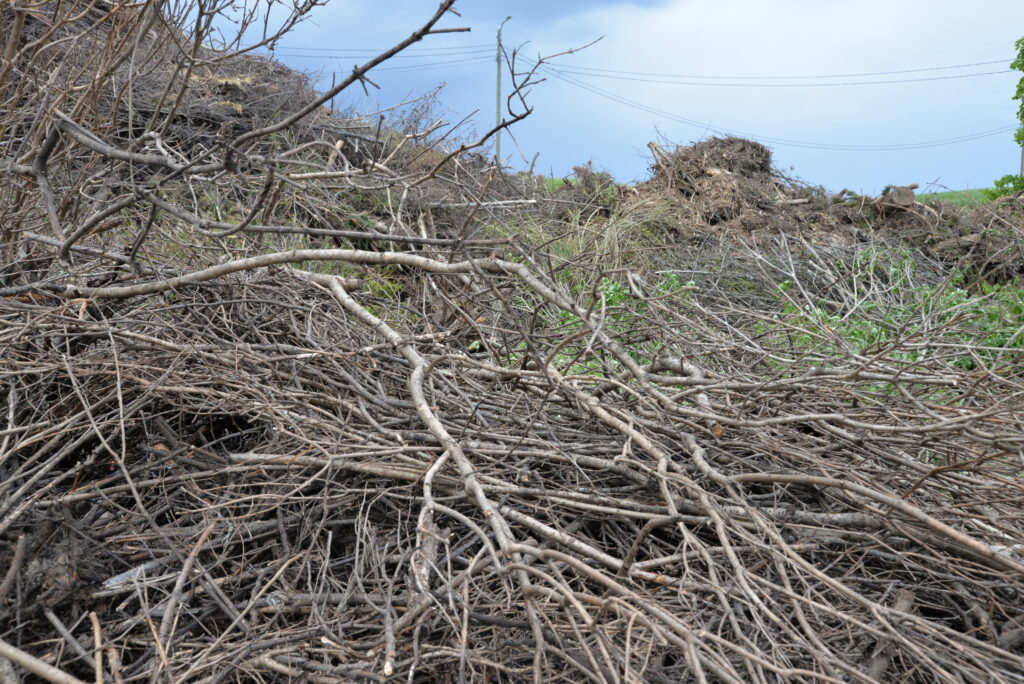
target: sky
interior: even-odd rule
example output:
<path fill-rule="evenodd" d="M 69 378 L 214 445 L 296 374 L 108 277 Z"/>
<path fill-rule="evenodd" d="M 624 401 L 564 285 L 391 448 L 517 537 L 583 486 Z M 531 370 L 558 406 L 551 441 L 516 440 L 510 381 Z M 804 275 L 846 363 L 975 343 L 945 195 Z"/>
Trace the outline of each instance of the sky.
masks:
<path fill-rule="evenodd" d="M 918 183 L 922 188 L 961 189 L 991 186 L 993 179 L 1021 170 L 1021 149 L 1012 141 L 1017 103 L 1011 99 L 1021 73 L 1008 71 L 1015 41 L 1024 35 L 1024 1 L 983 0 L 969 6 L 949 0 L 663 0 L 656 2 L 621 2 L 610 0 L 462 0 L 440 26 L 471 28 L 471 32 L 434 35 L 370 74 L 381 90 L 351 89 L 335 103 L 368 112 L 429 92 L 443 83 L 435 115 L 454 123 L 475 112 L 466 132 L 487 130 L 495 118 L 495 34 L 504 17 L 503 44 L 526 61 L 596 42 L 582 51 L 552 59 L 528 100 L 535 111 L 502 139 L 502 155 L 508 167 L 526 169 L 537 153 L 536 172 L 562 177 L 587 161 L 627 183 L 649 176 L 648 141 L 682 145 L 728 131 L 767 143 L 779 168 L 815 185 L 875 194 L 888 185 Z M 331 0 L 278 44 L 274 57 L 317 78 L 320 87 L 329 87 L 333 73 L 345 74 L 372 53 L 399 42 L 433 13 L 436 3 L 425 0 Z"/>

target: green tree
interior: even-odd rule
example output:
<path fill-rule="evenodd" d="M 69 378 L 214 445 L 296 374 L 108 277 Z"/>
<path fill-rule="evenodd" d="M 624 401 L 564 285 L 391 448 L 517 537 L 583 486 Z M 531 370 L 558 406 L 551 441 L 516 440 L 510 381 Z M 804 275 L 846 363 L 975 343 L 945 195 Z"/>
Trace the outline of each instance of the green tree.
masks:
<path fill-rule="evenodd" d="M 1024 192 L 1024 175 L 1016 174 L 1008 174 L 995 181 L 993 189 L 985 190 L 986 199 L 994 199 L 1001 196 Z M 1019 125 L 1014 135 L 1015 141 L 1024 149 L 1024 76 L 1018 82 L 1013 99 L 1020 102 L 1017 114 Z M 1020 38 L 1015 44 L 1017 52 L 1015 59 L 1010 64 L 1011 69 L 1024 72 L 1024 38 Z"/>
<path fill-rule="evenodd" d="M 1015 134 L 1015 140 L 1024 148 L 1024 76 L 1019 80 L 1013 99 L 1018 100 L 1020 103 L 1017 114 L 1019 123 L 1019 126 Z M 1020 38 L 1015 44 L 1017 51 L 1016 57 L 1009 68 L 1024 72 L 1024 38 Z"/>

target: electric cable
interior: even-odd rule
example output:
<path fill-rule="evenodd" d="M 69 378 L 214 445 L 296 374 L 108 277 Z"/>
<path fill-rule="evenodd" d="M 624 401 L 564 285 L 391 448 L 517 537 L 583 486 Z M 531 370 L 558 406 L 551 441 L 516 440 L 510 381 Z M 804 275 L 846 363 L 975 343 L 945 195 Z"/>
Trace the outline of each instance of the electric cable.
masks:
<path fill-rule="evenodd" d="M 372 49 L 370 48 L 325 48 L 287 45 L 280 45 L 276 48 L 283 50 L 305 51 L 331 53 L 363 53 L 376 55 L 384 52 L 391 48 Z M 492 51 L 496 47 L 492 44 L 485 43 L 483 44 L 459 45 L 461 46 L 409 48 L 403 51 L 403 53 L 429 53 L 442 51 L 488 49 Z"/>
<path fill-rule="evenodd" d="M 461 59 L 449 60 L 416 64 L 403 64 L 398 66 L 386 67 L 378 67 L 369 72 L 373 74 L 389 72 L 409 72 L 442 67 L 464 66 L 469 64 L 485 62 L 493 62 L 493 56 L 480 56 Z M 306 55 L 298 55 L 277 53 L 274 57 L 299 58 L 310 57 Z M 338 59 L 347 59 L 345 58 L 335 58 Z"/>
<path fill-rule="evenodd" d="M 575 65 L 552 61 L 546 63 L 553 68 L 570 69 L 580 71 L 648 77 L 685 79 L 734 80 L 754 81 L 759 80 L 801 80 L 835 78 L 853 78 L 926 72 L 985 66 L 1002 63 L 1007 65 L 1013 58 L 991 60 L 952 65 L 883 71 L 839 74 L 761 76 L 711 75 L 678 74 L 650 72 L 617 70 Z"/>
<path fill-rule="evenodd" d="M 1005 62 L 1007 60 L 990 60 L 963 64 L 888 71 L 810 76 L 749 76 L 692 76 L 600 69 L 592 67 L 563 66 L 545 63 L 540 67 L 544 73 L 598 96 L 658 117 L 719 134 L 733 135 L 778 145 L 810 149 L 844 151 L 890 151 L 924 149 L 962 143 L 1002 134 L 1014 130 L 1016 126 L 1011 125 L 949 138 L 900 144 L 870 145 L 835 144 L 762 136 L 722 127 L 686 117 L 633 100 L 576 78 L 587 76 L 620 80 L 679 85 L 731 87 L 828 87 L 848 85 L 873 85 L 947 80 L 1006 73 L 1011 70 L 1005 70 L 908 79 L 893 79 L 877 81 L 822 83 L 758 83 L 684 82 L 631 76 L 650 76 L 671 78 L 753 80 L 763 79 L 786 80 L 821 78 L 841 78 L 928 72 L 973 67 Z M 464 66 L 491 60 L 489 55 L 494 46 L 480 45 L 461 48 L 424 48 L 417 51 L 425 54 L 395 56 L 417 59 L 446 56 L 478 55 L 457 59 L 379 68 L 374 72 L 410 72 L 441 67 Z M 341 60 L 358 59 L 357 54 L 307 54 L 275 52 L 269 56 L 276 57 Z M 286 49 L 323 53 L 358 52 L 354 48 L 302 48 L 295 46 Z M 381 52 L 359 50 L 370 58 Z"/>
<path fill-rule="evenodd" d="M 294 57 L 310 59 L 333 60 L 350 60 L 371 59 L 376 57 L 381 53 L 349 54 L 344 55 L 322 54 L 307 54 L 299 52 L 283 51 L 276 51 L 268 53 L 262 53 L 268 56 L 275 56 Z M 494 48 L 487 50 L 479 50 L 459 51 L 447 53 L 413 54 L 401 54 L 395 55 L 390 59 L 417 60 L 448 57 L 475 56 L 488 56 L 493 59 L 494 53 Z"/>
<path fill-rule="evenodd" d="M 971 141 L 1005 133 L 1015 129 L 1015 126 L 1006 126 L 949 138 L 900 144 L 872 145 L 856 145 L 813 142 L 756 135 L 738 130 L 716 126 L 708 122 L 702 122 L 650 106 L 577 80 L 542 66 L 543 71 L 570 84 L 609 100 L 673 121 L 716 133 L 736 136 L 784 146 L 813 149 L 843 151 L 893 151 L 931 148 Z"/>
<path fill-rule="evenodd" d="M 433 69 L 439 66 L 466 66 L 472 64 L 478 64 L 484 62 L 493 63 L 494 59 L 490 56 L 484 56 L 451 61 L 427 63 L 423 64 L 413 64 L 391 67 L 376 68 L 369 73 L 396 72 L 411 72 L 429 69 Z"/>
<path fill-rule="evenodd" d="M 960 79 L 974 77 L 1010 73 L 1010 69 L 962 74 L 903 79 L 893 79 L 866 81 L 859 81 L 812 83 L 746 83 L 683 81 L 583 72 L 561 67 L 549 67 L 553 70 L 560 73 L 586 77 L 650 83 L 704 87 L 761 88 L 795 88 L 834 87 L 899 84 Z"/>

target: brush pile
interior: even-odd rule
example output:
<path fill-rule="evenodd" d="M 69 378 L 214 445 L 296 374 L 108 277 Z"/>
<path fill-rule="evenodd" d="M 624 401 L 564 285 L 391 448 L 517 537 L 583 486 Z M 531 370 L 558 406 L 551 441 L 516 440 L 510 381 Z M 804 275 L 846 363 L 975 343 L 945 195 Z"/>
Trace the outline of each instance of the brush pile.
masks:
<path fill-rule="evenodd" d="M 649 143 L 654 159 L 651 179 L 641 184 L 631 202 L 642 206 L 653 201 L 667 208 L 674 238 L 694 244 L 712 241 L 717 246 L 740 243 L 765 244 L 780 235 L 833 247 L 845 247 L 880 240 L 905 245 L 952 266 L 971 270 L 980 280 L 1009 281 L 1024 274 L 1024 254 L 1019 247 L 1024 239 L 1024 198 L 1006 197 L 992 203 L 969 207 L 923 204 L 915 200 L 914 191 L 918 186 L 890 186 L 878 197 L 865 197 L 845 190 L 831 197 L 820 188 L 809 187 L 778 172 L 772 165 L 770 150 L 758 143 L 734 137 L 714 138 L 666 150 L 656 143 Z"/>
<path fill-rule="evenodd" d="M 755 142 L 733 137 L 713 138 L 688 146 L 678 146 L 668 152 L 654 142 L 649 145 L 654 157 L 651 180 L 646 183 L 648 191 L 674 193 L 678 210 L 691 214 L 689 223 L 695 220 L 708 226 L 725 225 L 734 230 L 752 223 L 775 203 L 783 187 L 781 179 L 776 177 L 768 148 Z"/>
<path fill-rule="evenodd" d="M 519 264 L 437 248 L 399 252 L 311 251 L 307 257 L 402 265 L 410 295 L 392 303 L 357 291 L 357 282 L 274 266 L 136 298 L 113 290 L 80 301 L 40 297 L 2 300 L 4 393 L 2 533 L 5 539 L 4 639 L 84 678 L 97 666 L 125 681 L 163 671 L 176 681 L 245 679 L 277 673 L 320 681 L 399 674 L 427 679 L 564 674 L 603 682 L 627 675 L 651 681 L 787 676 L 803 680 L 1014 680 L 1024 664 L 1024 573 L 1020 377 L 955 370 L 940 351 L 915 364 L 903 360 L 915 339 L 871 358 L 792 359 L 785 348 L 746 339 L 718 312 L 635 301 L 650 329 L 618 329 L 629 308 L 588 311 L 561 297 L 553 284 Z M 640 336 L 658 336 L 665 353 L 645 368 L 632 360 L 630 347 Z M 577 374 L 575 357 L 588 358 L 596 372 Z"/>
<path fill-rule="evenodd" d="M 15 80 L 0 83 L 49 112 L 37 120 L 7 109 L 19 132 L 0 153 L 0 199 L 5 209 L 0 320 L 0 682 L 17 682 L 27 672 L 51 681 L 595 681 L 1014 682 L 1024 670 L 1024 366 L 1014 350 L 966 343 L 937 311 L 867 352 L 853 348 L 826 326 L 804 327 L 688 286 L 653 293 L 631 273 L 615 286 L 575 289 L 551 268 L 547 247 L 483 235 L 480 226 L 502 216 L 494 170 L 464 153 L 484 139 L 449 150 L 423 136 L 378 135 L 326 115 L 319 96 L 283 119 L 265 111 L 243 132 L 229 126 L 189 147 L 198 103 L 188 99 L 190 76 L 175 109 L 136 130 L 117 125 L 121 102 L 76 101 L 48 110 Z M 725 177 L 772 173 L 769 159 L 747 142 L 754 167 L 732 163 L 732 142 L 706 158 Z M 715 177 L 679 166 L 669 181 L 698 199 Z M 452 5 L 447 0 L 409 42 L 428 36 Z M 865 299 L 819 273 L 832 298 Z M 426 187 L 450 207 L 471 206 L 462 213 L 433 211 Z M 348 157 L 364 134 L 362 162 Z M 201 74 L 202 89 L 224 76 Z"/>

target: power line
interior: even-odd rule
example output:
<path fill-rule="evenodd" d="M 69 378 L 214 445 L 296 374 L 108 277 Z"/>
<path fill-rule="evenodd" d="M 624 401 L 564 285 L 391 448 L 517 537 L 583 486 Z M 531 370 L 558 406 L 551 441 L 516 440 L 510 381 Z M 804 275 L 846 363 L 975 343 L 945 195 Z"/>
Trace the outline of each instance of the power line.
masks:
<path fill-rule="evenodd" d="M 688 76 L 609 70 L 586 67 L 556 67 L 549 64 L 542 65 L 542 71 L 569 84 L 614 102 L 669 120 L 716 133 L 739 136 L 779 145 L 810 149 L 846 151 L 893 151 L 931 148 L 971 141 L 1005 133 L 1015 129 L 1012 125 L 950 138 L 901 144 L 875 145 L 858 145 L 823 143 L 754 135 L 692 119 L 633 100 L 580 80 L 574 76 L 588 76 L 623 80 L 674 84 L 743 87 L 800 87 L 902 83 L 944 80 L 1005 73 L 1009 70 L 909 79 L 896 79 L 867 82 L 797 84 L 757 83 L 686 83 L 640 78 L 605 76 L 601 74 L 633 74 L 685 78 L 758 79 L 762 78 L 787 79 L 832 78 L 926 72 L 978 66 L 1006 61 L 1004 59 L 966 64 L 891 71 L 811 76 L 743 77 L 722 76 L 718 77 Z M 408 72 L 443 67 L 462 66 L 490 61 L 489 53 L 457 59 L 380 68 L 375 72 Z M 465 49 L 448 52 L 434 51 L 430 54 L 407 56 L 420 59 L 432 57 L 468 55 L 491 52 L 491 45 L 479 49 L 469 46 Z M 339 60 L 356 59 L 356 55 L 339 56 L 326 54 L 271 53 L 273 57 L 312 58 Z M 310 48 L 290 48 L 321 52 L 340 52 L 346 49 Z"/>
<path fill-rule="evenodd" d="M 812 149 L 844 151 L 892 151 L 931 148 L 971 141 L 1005 133 L 1013 130 L 1016 126 L 1007 126 L 950 138 L 912 143 L 883 145 L 856 145 L 821 143 L 763 136 L 716 126 L 710 123 L 688 118 L 635 101 L 559 73 L 545 67 L 541 68 L 559 79 L 604 98 L 676 122 L 703 129 L 714 133 L 738 136 L 779 145 Z"/>
<path fill-rule="evenodd" d="M 988 66 L 994 64 L 1006 64 L 1013 58 L 1003 58 L 960 64 L 867 72 L 795 75 L 752 75 L 742 76 L 721 74 L 717 75 L 683 74 L 608 69 L 555 62 L 547 62 L 550 66 L 565 70 L 658 78 L 755 81 L 804 80 L 835 78 L 853 78 L 918 73 Z M 324 53 L 344 55 L 355 54 L 369 56 L 375 56 L 384 52 L 387 48 L 326 48 L 286 45 L 280 45 L 277 49 L 294 52 Z M 410 48 L 395 57 L 405 56 L 410 57 L 418 53 L 431 54 L 457 54 L 465 52 L 483 52 L 491 50 L 493 46 L 485 43 L 443 47 Z"/>
<path fill-rule="evenodd" d="M 317 54 L 306 54 L 299 52 L 271 52 L 268 56 L 279 56 L 296 57 L 310 59 L 333 60 L 347 60 L 370 59 L 379 55 L 380 53 L 351 54 L 341 55 Z M 453 56 L 491 54 L 492 49 L 477 49 L 475 50 L 465 50 L 424 54 L 403 54 L 395 55 L 390 59 L 424 59 Z"/>
<path fill-rule="evenodd" d="M 553 74 L 558 78 L 603 97 L 664 118 L 718 133 L 722 133 L 756 139 L 777 144 L 815 149 L 883 151 L 887 150 L 914 149 L 938 146 L 957 143 L 1003 133 L 1013 130 L 1015 126 L 1007 126 L 957 137 L 923 142 L 892 145 L 847 145 L 812 142 L 754 135 L 749 133 L 715 126 L 709 122 L 703 122 L 685 117 L 632 100 L 576 80 L 570 77 Z"/>
<path fill-rule="evenodd" d="M 957 79 L 1009 73 L 1010 69 L 907 79 L 894 79 L 867 81 L 849 81 L 822 83 L 742 83 L 710 82 L 711 78 L 721 81 L 807 80 L 812 79 L 864 77 L 869 76 L 921 73 L 974 67 L 1008 62 L 1004 59 L 961 64 L 886 71 L 817 75 L 749 76 L 711 76 L 616 70 L 549 62 L 549 68 L 564 74 L 616 80 L 688 86 L 731 87 L 830 87 L 899 84 Z M 351 48 L 319 48 L 295 46 L 281 46 L 286 52 L 271 53 L 281 57 L 312 59 L 343 60 L 375 57 L 383 51 Z M 474 45 L 411 49 L 393 57 L 393 59 L 421 59 L 425 57 L 451 57 L 488 54 L 493 47 L 485 44 Z M 683 81 L 678 79 L 707 79 L 708 82 Z"/>
<path fill-rule="evenodd" d="M 459 66 L 492 60 L 489 55 L 481 56 L 416 64 L 407 64 L 391 67 L 378 67 L 369 73 L 396 72 L 408 72 L 435 68 L 441 66 L 447 67 L 454 66 Z M 273 57 L 301 58 L 320 57 L 308 55 L 276 53 Z M 331 58 L 334 59 L 349 59 L 347 58 Z"/>
<path fill-rule="evenodd" d="M 429 69 L 433 69 L 440 66 L 463 66 L 485 62 L 490 62 L 492 58 L 490 55 L 463 59 L 404 66 L 377 68 L 370 73 L 391 72 L 409 72 Z"/>
<path fill-rule="evenodd" d="M 732 83 L 712 82 L 706 83 L 684 82 L 679 79 L 718 81 L 783 81 L 787 80 L 838 79 L 933 72 L 937 71 L 970 68 L 995 64 L 1006 64 L 1010 59 L 997 59 L 960 64 L 869 72 L 805 75 L 751 76 L 681 74 L 608 69 L 555 62 L 547 62 L 548 67 L 567 74 L 619 80 L 693 86 L 703 85 L 721 87 L 827 87 L 896 84 L 937 80 L 947 80 L 1008 73 L 1010 69 L 931 77 L 851 82 L 793 84 L 773 83 Z M 386 49 L 350 48 L 327 48 L 296 46 L 278 46 L 286 52 L 271 53 L 295 58 L 343 60 L 353 58 L 372 58 L 382 53 Z M 488 43 L 456 46 L 407 49 L 392 59 L 420 59 L 425 57 L 458 56 L 489 53 L 493 48 Z"/>
<path fill-rule="evenodd" d="M 368 48 L 322 48 L 301 46 L 279 45 L 278 49 L 287 50 L 316 52 L 333 53 L 366 53 L 375 55 L 385 53 L 389 48 L 382 48 L 378 49 Z M 472 45 L 464 45 L 444 47 L 422 48 L 409 48 L 403 51 L 403 53 L 427 53 L 452 50 L 460 50 L 491 49 L 493 46 L 486 44 L 474 44 Z"/>
<path fill-rule="evenodd" d="M 741 83 L 701 81 L 682 81 L 584 72 L 560 67 L 556 68 L 552 67 L 551 70 L 559 73 L 596 78 L 638 82 L 705 87 L 762 88 L 799 88 L 856 86 L 898 84 L 959 79 L 998 74 L 1011 73 L 1009 69 L 1003 70 L 906 79 L 894 79 L 867 81 L 828 82 L 822 83 Z"/>
<path fill-rule="evenodd" d="M 893 79 L 866 81 L 848 81 L 817 83 L 789 83 L 686 81 L 675 79 L 709 79 L 717 77 L 610 70 L 588 67 L 548 63 L 549 68 L 561 74 L 615 80 L 696 87 L 771 88 L 789 87 L 794 88 L 882 85 L 951 80 L 1010 73 L 1010 69 L 907 79 Z M 717 78 L 735 80 L 752 80 L 773 78 L 777 80 L 823 78 L 841 78 L 859 76 L 931 72 L 1005 62 L 1005 60 L 994 60 L 975 63 L 880 72 L 810 76 L 747 77 L 723 76 Z M 380 52 L 358 52 L 348 49 L 312 48 L 291 47 L 286 49 L 311 52 L 307 55 L 300 52 L 275 52 L 270 55 L 290 58 L 340 61 L 376 57 Z M 479 48 L 425 48 L 416 54 L 399 54 L 392 58 L 400 60 L 417 60 L 433 57 L 485 56 L 491 52 L 491 46 Z M 447 62 L 435 62 L 422 67 L 441 66 L 465 62 L 465 60 Z M 385 68 L 377 71 L 392 71 L 398 68 Z M 325 54 L 346 51 L 351 54 Z"/>
<path fill-rule="evenodd" d="M 829 83 L 728 83 L 679 81 L 585 72 L 582 68 L 548 67 L 557 74 L 643 83 L 654 83 L 670 85 L 736 88 L 814 88 L 915 83 L 931 81 L 944 81 L 1002 74 L 1008 74 L 1012 70 L 1004 70 L 966 74 L 955 74 L 948 76 L 936 76 L 914 79 L 892 79 L 880 81 L 852 81 Z M 456 65 L 486 58 L 490 51 L 489 47 L 481 49 L 435 52 L 428 54 L 397 54 L 394 59 L 421 59 L 431 57 L 473 55 L 462 59 L 429 62 L 419 66 L 401 67 L 378 69 L 377 72 L 411 71 Z M 363 57 L 371 58 L 377 54 L 356 55 L 312 54 L 304 54 L 297 52 L 274 52 L 272 56 L 277 56 L 304 59 L 327 59 L 343 61 Z M 915 71 L 932 71 L 942 69 L 952 69 L 952 67 L 935 67 L 928 70 L 908 70 L 900 73 L 909 73 Z M 678 77 L 682 78 L 703 78 L 701 77 Z"/>
<path fill-rule="evenodd" d="M 552 61 L 547 63 L 551 67 L 562 69 L 612 74 L 662 78 L 723 80 L 742 80 L 747 81 L 770 80 L 801 80 L 835 78 L 850 78 L 917 73 L 985 66 L 999 63 L 1006 64 L 1011 61 L 1011 58 L 952 65 L 883 71 L 837 74 L 801 75 L 753 76 L 680 74 L 634 71 L 628 71 L 581 66 Z"/>

